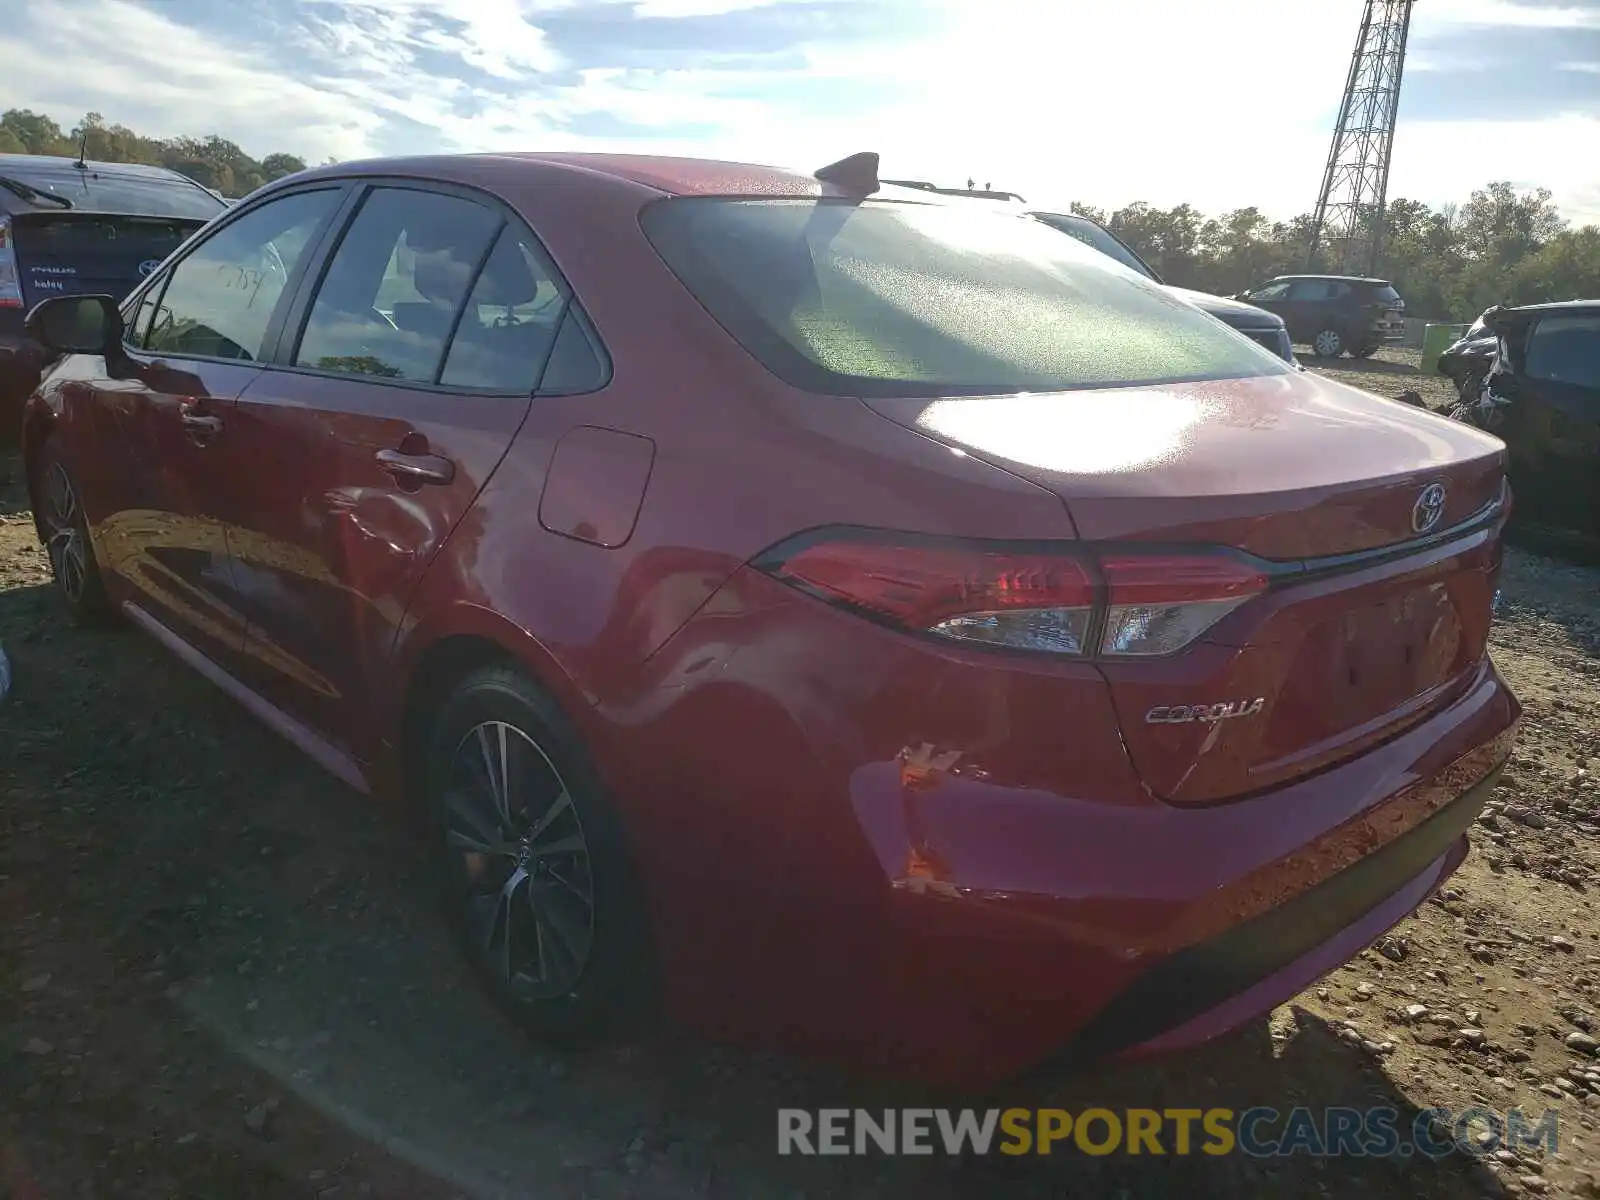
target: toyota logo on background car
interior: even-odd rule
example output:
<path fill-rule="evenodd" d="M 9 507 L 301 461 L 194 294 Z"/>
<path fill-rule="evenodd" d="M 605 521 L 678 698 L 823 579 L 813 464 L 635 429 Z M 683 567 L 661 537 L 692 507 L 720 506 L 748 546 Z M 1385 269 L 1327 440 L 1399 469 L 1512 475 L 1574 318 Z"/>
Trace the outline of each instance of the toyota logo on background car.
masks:
<path fill-rule="evenodd" d="M 1423 488 L 1415 501 L 1412 512 L 1412 526 L 1415 533 L 1422 534 L 1428 532 L 1438 524 L 1444 512 L 1446 500 L 1446 489 L 1441 483 L 1432 483 Z"/>
<path fill-rule="evenodd" d="M 160 266 L 162 260 L 152 259 L 148 259 L 139 263 L 138 268 L 138 273 L 141 278 L 147 277 Z"/>

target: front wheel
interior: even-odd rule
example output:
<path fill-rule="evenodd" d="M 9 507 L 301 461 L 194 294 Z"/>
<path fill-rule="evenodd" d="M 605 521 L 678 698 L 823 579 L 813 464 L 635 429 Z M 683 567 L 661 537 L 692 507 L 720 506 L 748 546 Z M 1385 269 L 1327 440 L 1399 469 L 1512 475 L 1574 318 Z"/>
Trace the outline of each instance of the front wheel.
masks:
<path fill-rule="evenodd" d="M 1343 334 L 1338 330 L 1330 327 L 1320 330 L 1313 339 L 1312 346 L 1314 352 L 1318 357 L 1329 358 L 1339 358 L 1345 351 L 1345 340 Z"/>
<path fill-rule="evenodd" d="M 95 557 L 77 482 L 57 451 L 46 442 L 39 464 L 39 524 L 41 536 L 49 558 L 53 579 L 71 617 L 79 623 L 104 623 L 112 617 L 112 610 Z"/>
<path fill-rule="evenodd" d="M 498 1004 L 537 1035 L 558 1042 L 583 1042 L 633 1023 L 654 1005 L 653 966 L 648 925 L 619 820 L 575 734 L 553 701 L 523 675 L 508 667 L 490 667 L 468 676 L 448 698 L 434 726 L 427 761 L 428 788 L 449 913 L 467 957 Z"/>

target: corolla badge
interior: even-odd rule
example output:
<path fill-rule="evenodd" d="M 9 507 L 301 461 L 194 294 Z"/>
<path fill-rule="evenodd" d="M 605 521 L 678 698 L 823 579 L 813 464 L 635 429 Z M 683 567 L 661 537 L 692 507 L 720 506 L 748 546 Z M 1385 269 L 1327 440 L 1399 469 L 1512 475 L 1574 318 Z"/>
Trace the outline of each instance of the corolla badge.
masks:
<path fill-rule="evenodd" d="M 1441 483 L 1432 483 L 1423 488 L 1415 501 L 1412 512 L 1412 526 L 1415 533 L 1422 534 L 1428 532 L 1438 524 L 1444 513 L 1446 501 L 1446 489 Z"/>
<path fill-rule="evenodd" d="M 162 260 L 148 259 L 139 263 L 138 268 L 138 273 L 141 278 L 148 276 L 160 266 Z"/>
<path fill-rule="evenodd" d="M 1185 724 L 1195 722 L 1210 724 L 1226 720 L 1255 716 L 1264 710 L 1265 697 L 1259 697 L 1252 700 L 1240 700 L 1213 704 L 1158 706 L 1148 711 L 1145 718 L 1146 724 Z"/>

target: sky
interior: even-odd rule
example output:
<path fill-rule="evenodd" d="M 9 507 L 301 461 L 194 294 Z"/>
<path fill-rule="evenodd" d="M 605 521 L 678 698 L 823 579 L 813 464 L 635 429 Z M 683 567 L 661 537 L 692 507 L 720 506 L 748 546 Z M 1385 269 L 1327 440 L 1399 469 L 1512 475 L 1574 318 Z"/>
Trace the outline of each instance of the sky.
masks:
<path fill-rule="evenodd" d="M 507 149 L 590 149 L 698 155 L 811 169 L 862 149 L 879 151 L 884 175 L 960 186 L 968 178 L 1022 194 L 1035 206 L 1189 203 L 1210 214 L 1252 204 L 1281 219 L 1314 207 L 1363 0 L 548 0 L 51 0 L 14 7 L 0 27 L 0 106 L 43 110 L 69 128 L 88 110 L 152 136 L 221 133 L 257 157 L 283 150 L 314 161 L 392 154 Z M 1550 188 L 1566 216 L 1600 223 L 1600 0 L 1416 0 L 1389 194 L 1436 204 L 1461 201 L 1491 178 Z"/>

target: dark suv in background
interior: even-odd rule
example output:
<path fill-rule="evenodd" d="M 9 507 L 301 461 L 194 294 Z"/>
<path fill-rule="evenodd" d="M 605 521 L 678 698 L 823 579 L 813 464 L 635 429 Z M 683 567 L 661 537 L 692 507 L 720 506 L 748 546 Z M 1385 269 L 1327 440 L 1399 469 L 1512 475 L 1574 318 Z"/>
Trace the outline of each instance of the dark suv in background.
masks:
<path fill-rule="evenodd" d="M 1295 343 L 1309 345 L 1318 357 L 1336 358 L 1347 352 L 1358 358 L 1370 357 L 1383 344 L 1404 339 L 1404 301 L 1389 281 L 1373 278 L 1326 275 L 1280 276 L 1235 297 L 1282 316 Z"/>
<path fill-rule="evenodd" d="M 36 384 L 45 354 L 24 333 L 24 318 L 30 307 L 44 299 L 61 294 L 126 294 L 193 232 L 229 207 L 226 202 L 196 182 L 165 168 L 134 164 L 110 164 L 46 156 L 0 155 L 0 453 L 16 445 L 24 400 Z"/>
<path fill-rule="evenodd" d="M 1166 288 L 1265 347 L 1286 361 L 1295 362 L 1290 337 L 1282 318 L 1262 308 L 1222 297 L 1169 285 L 1131 248 L 1097 222 L 1080 214 L 1035 211 L 1030 214 L 1034 219 L 1070 235 Z"/>

